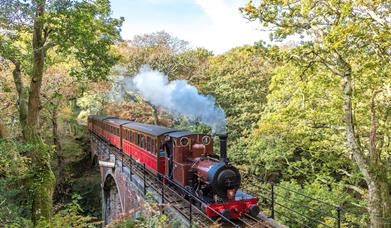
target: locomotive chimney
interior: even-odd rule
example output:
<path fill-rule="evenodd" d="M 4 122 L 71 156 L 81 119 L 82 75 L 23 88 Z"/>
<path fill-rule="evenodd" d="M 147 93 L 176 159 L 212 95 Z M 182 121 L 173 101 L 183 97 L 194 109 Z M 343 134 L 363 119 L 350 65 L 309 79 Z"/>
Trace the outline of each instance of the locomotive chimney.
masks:
<path fill-rule="evenodd" d="M 228 162 L 227 153 L 227 136 L 228 138 L 227 134 L 222 134 L 224 135 L 219 135 L 220 143 L 220 161 L 224 162 Z"/>

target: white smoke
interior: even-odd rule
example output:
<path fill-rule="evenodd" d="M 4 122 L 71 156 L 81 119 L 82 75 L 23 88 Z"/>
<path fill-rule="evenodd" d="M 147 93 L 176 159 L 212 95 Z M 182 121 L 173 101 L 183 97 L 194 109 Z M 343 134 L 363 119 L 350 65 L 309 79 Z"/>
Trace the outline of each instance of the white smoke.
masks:
<path fill-rule="evenodd" d="M 220 134 L 226 133 L 226 126 L 225 113 L 223 109 L 216 106 L 215 98 L 209 95 L 206 96 L 199 93 L 196 87 L 191 85 L 185 80 L 179 80 L 169 81 L 167 76 L 160 72 L 152 69 L 148 66 L 143 66 L 137 75 L 133 77 L 120 77 L 116 84 L 123 88 L 119 91 L 125 90 L 127 94 L 134 93 L 141 95 L 144 99 L 153 105 L 164 109 L 172 115 L 175 116 L 185 116 L 191 121 L 198 121 L 211 127 L 213 133 Z"/>

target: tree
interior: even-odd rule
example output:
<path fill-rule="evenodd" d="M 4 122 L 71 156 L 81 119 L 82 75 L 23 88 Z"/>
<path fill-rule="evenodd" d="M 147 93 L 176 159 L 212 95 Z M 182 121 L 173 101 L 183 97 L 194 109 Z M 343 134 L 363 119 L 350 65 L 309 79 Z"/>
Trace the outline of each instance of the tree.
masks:
<path fill-rule="evenodd" d="M 251 1 L 241 10 L 250 20 L 259 20 L 263 25 L 273 30 L 272 37 L 278 40 L 282 40 L 291 35 L 301 35 L 308 39 L 290 53 L 291 61 L 301 68 L 304 75 L 307 70 L 316 65 L 319 70 L 327 70 L 342 81 L 341 92 L 343 103 L 343 109 L 346 143 L 352 154 L 353 159 L 367 184 L 368 192 L 368 208 L 372 227 L 381 227 L 390 226 L 391 220 L 391 204 L 389 184 L 389 166 L 387 162 L 390 155 L 386 145 L 389 140 L 386 127 L 389 120 L 389 107 L 384 106 L 389 98 L 387 94 L 386 85 L 390 83 L 390 73 L 391 24 L 389 17 L 391 12 L 390 1 L 367 2 L 363 1 L 330 1 L 326 0 L 312 1 L 285 1 L 281 0 L 275 1 L 264 0 L 255 6 Z M 364 108 L 358 105 L 358 101 L 366 100 Z"/>
<path fill-rule="evenodd" d="M 61 108 L 66 108 L 69 102 L 77 97 L 77 92 L 79 87 L 76 79 L 68 75 L 68 70 L 63 65 L 58 67 L 51 67 L 47 69 L 46 74 L 49 76 L 44 79 L 42 87 L 42 105 L 44 112 L 41 114 L 51 121 L 51 139 L 52 137 L 55 152 L 56 164 L 56 180 L 55 193 L 61 201 L 64 199 L 66 194 L 65 185 L 66 174 L 65 169 L 65 157 L 62 143 L 64 136 L 59 127 L 61 115 Z"/>
<path fill-rule="evenodd" d="M 231 139 L 231 145 L 234 145 L 235 157 L 238 162 L 243 162 L 245 149 L 244 140 L 249 134 L 261 116 L 261 112 L 266 101 L 273 63 L 271 58 L 273 50 L 262 46 L 245 46 L 233 49 L 221 55 L 210 57 L 207 69 L 203 72 L 204 76 L 203 83 L 200 87 L 202 92 L 209 93 L 215 97 L 218 103 L 225 110 L 227 117 L 228 132 Z"/>
<path fill-rule="evenodd" d="M 110 18 L 110 4 L 108 0 L 100 0 L 92 1 L 34 0 L 30 2 L 18 0 L 0 2 L 0 24 L 1 28 L 0 41 L 0 56 L 10 61 L 14 66 L 13 76 L 19 100 L 19 119 L 24 138 L 29 143 L 36 146 L 26 155 L 31 159 L 32 165 L 31 169 L 30 190 L 32 197 L 32 218 L 35 223 L 41 216 L 49 219 L 51 212 L 51 207 L 54 177 L 50 165 L 50 151 L 42 142 L 39 136 L 39 119 L 41 107 L 40 96 L 43 77 L 46 68 L 52 61 L 49 50 L 54 50 L 58 53 L 75 58 L 80 65 L 72 71 L 72 75 L 82 78 L 104 79 L 117 58 L 111 53 L 111 47 L 119 37 L 119 28 L 123 20 Z M 24 86 L 23 74 L 29 76 L 29 87 Z"/>

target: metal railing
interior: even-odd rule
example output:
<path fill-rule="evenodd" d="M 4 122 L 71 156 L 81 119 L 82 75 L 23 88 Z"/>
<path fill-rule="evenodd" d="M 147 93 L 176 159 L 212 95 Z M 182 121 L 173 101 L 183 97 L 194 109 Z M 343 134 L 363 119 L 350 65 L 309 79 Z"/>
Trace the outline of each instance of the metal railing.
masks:
<path fill-rule="evenodd" d="M 273 183 L 267 183 L 262 187 L 258 186 L 257 196 L 261 196 L 259 200 L 260 207 L 266 210 L 269 210 L 269 217 L 285 224 L 291 227 L 333 227 L 340 228 L 342 221 L 342 213 L 343 211 L 341 207 L 315 198 L 304 194 L 299 191 L 295 190 Z"/>

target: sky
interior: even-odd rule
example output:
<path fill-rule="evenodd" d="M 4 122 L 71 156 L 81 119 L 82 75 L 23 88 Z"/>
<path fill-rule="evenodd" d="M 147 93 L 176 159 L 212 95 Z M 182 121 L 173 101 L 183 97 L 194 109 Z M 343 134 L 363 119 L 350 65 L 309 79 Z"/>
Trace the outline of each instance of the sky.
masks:
<path fill-rule="evenodd" d="M 188 41 L 192 47 L 203 47 L 213 51 L 213 53 L 218 54 L 222 53 L 232 48 L 246 44 L 252 44 L 258 40 L 269 41 L 269 35 L 265 32 L 260 30 L 260 25 L 256 22 L 250 22 L 244 18 L 239 11 L 239 7 L 244 6 L 248 0 L 111 0 L 113 15 L 115 17 L 124 17 L 125 21 L 122 28 L 122 37 L 127 40 L 132 39 L 134 35 L 156 32 L 164 30 L 170 34 L 184 40 Z"/>

